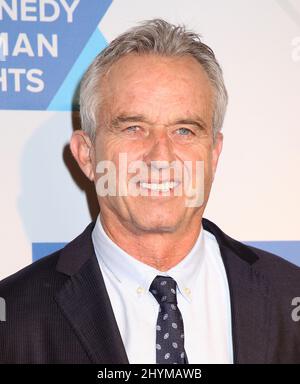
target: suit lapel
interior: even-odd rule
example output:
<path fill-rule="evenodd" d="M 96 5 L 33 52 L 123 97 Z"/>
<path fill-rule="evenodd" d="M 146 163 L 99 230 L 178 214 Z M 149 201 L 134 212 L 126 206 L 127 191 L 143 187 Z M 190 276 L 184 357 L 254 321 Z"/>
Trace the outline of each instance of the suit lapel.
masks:
<path fill-rule="evenodd" d="M 126 354 L 102 276 L 95 254 L 91 238 L 91 234 L 94 224 L 93 222 L 85 231 L 85 232 L 72 242 L 63 250 L 57 266 L 57 271 L 70 275 L 63 287 L 56 296 L 56 302 L 71 325 L 80 340 L 92 363 L 115 364 L 128 363 L 128 359 Z"/>
<path fill-rule="evenodd" d="M 216 225 L 203 218 L 203 227 L 214 234 L 218 242 L 226 271 L 228 280 L 231 303 L 232 327 L 233 346 L 234 356 L 234 363 L 265 363 L 268 343 L 268 332 L 270 329 L 270 295 L 269 284 L 263 275 L 256 270 L 256 265 L 260 258 L 248 247 L 224 234 Z"/>

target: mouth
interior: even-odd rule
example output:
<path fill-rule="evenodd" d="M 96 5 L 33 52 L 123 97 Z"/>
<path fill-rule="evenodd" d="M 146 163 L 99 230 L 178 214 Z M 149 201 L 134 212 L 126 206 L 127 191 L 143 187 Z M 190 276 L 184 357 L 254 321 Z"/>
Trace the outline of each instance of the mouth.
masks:
<path fill-rule="evenodd" d="M 148 190 L 154 191 L 158 191 L 167 192 L 172 190 L 178 186 L 180 184 L 179 181 L 164 181 L 166 182 L 161 182 L 157 183 L 153 182 L 150 183 L 146 182 L 140 182 L 141 189 L 142 188 Z"/>

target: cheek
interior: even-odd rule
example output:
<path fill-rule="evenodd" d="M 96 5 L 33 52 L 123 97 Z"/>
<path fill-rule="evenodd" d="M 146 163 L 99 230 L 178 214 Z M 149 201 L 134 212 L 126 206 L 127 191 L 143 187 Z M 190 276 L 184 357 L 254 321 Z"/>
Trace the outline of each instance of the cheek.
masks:
<path fill-rule="evenodd" d="M 205 181 L 206 185 L 210 185 L 212 183 L 214 170 L 213 169 L 213 163 L 212 159 L 213 159 L 211 151 L 210 154 L 209 152 L 205 161 Z"/>
<path fill-rule="evenodd" d="M 136 172 L 130 173 L 129 172 L 130 164 L 134 170 L 134 165 L 136 161 L 142 159 L 142 152 L 134 148 L 127 144 L 121 143 L 117 140 L 113 139 L 114 140 L 107 140 L 106 142 L 102 142 L 97 148 L 96 165 L 104 161 L 108 161 L 110 166 L 112 165 L 115 170 L 117 179 L 122 174 L 122 180 L 127 178 L 129 173 L 131 177 Z M 124 178 L 124 175 L 127 175 L 127 177 Z"/>
<path fill-rule="evenodd" d="M 102 136 L 98 136 L 96 142 L 96 158 L 98 161 L 103 160 L 111 160 L 113 161 L 121 150 L 120 145 L 119 147 L 116 141 L 117 140 L 107 138 L 107 137 Z"/>
<path fill-rule="evenodd" d="M 175 152 L 176 156 L 183 161 L 189 161 L 193 163 L 197 161 L 204 161 L 205 165 L 207 162 L 207 164 L 211 163 L 211 151 L 209 147 L 206 143 L 200 144 L 195 145 L 188 145 L 184 148 L 176 146 Z"/>
<path fill-rule="evenodd" d="M 189 147 L 188 150 L 177 152 L 178 157 L 183 164 L 186 162 L 187 166 L 187 175 L 190 175 L 192 184 L 194 185 L 194 187 L 202 185 L 203 183 L 207 186 L 211 183 L 212 175 L 212 159 L 211 152 L 207 146 L 203 145 L 198 145 L 193 148 Z"/>
<path fill-rule="evenodd" d="M 211 184 L 213 176 L 213 154 L 211 148 L 208 146 L 202 145 L 204 146 L 199 147 L 197 152 L 193 151 L 189 158 L 191 160 L 196 163 L 197 161 L 202 162 L 201 166 L 197 169 L 200 170 L 203 169 L 204 173 L 204 180 L 203 180 L 205 185 L 208 186 Z M 193 168 L 194 177 L 196 177 L 197 170 L 196 164 Z"/>

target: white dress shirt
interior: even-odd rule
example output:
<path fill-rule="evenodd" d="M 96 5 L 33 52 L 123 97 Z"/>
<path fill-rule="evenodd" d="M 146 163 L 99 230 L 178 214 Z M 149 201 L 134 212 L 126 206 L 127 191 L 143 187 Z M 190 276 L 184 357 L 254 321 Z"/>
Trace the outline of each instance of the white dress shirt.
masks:
<path fill-rule="evenodd" d="M 132 257 L 112 241 L 105 232 L 99 216 L 92 234 L 92 238 L 96 254 L 127 355 L 130 363 L 145 363 L 156 364 L 156 327 L 159 305 L 153 295 L 149 292 L 149 288 L 155 276 L 160 275 L 171 276 L 177 283 L 177 302 L 183 318 L 185 339 L 185 349 L 190 364 L 221 363 L 233 363 L 233 357 L 230 298 L 227 278 L 217 241 L 213 235 L 202 228 L 199 237 L 188 255 L 178 264 L 166 272 L 162 272 Z"/>

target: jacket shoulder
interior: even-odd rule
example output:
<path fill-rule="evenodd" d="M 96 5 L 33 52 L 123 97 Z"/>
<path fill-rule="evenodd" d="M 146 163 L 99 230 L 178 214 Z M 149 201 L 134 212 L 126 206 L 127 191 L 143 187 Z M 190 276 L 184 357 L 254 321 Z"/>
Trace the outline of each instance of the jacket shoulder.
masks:
<path fill-rule="evenodd" d="M 253 252 L 258 256 L 258 260 L 253 266 L 255 270 L 263 272 L 267 276 L 272 280 L 273 286 L 279 286 L 288 288 L 293 286 L 298 288 L 300 295 L 300 267 L 279 256 L 263 250 L 251 246 L 245 245 Z"/>
<path fill-rule="evenodd" d="M 6 299 L 13 297 L 15 298 L 30 295 L 31 298 L 35 297 L 40 292 L 46 289 L 48 291 L 60 285 L 64 280 L 63 276 L 59 276 L 56 271 L 56 266 L 62 250 L 60 250 L 38 260 L 6 278 L 0 282 L 0 296 Z M 35 292 L 34 296 L 30 294 Z"/>
<path fill-rule="evenodd" d="M 10 276 L 4 279 L 0 283 L 0 296 L 6 295 L 9 296 L 13 296 L 15 292 L 19 295 L 31 291 L 38 295 L 40 289 L 46 289 L 47 291 L 58 288 L 66 279 L 68 275 L 71 275 L 83 265 L 88 259 L 92 249 L 91 233 L 95 223 L 91 222 L 81 234 L 67 244 L 61 249 L 41 259 L 36 261 Z"/>
<path fill-rule="evenodd" d="M 253 271 L 261 275 L 263 275 L 271 281 L 274 286 L 283 285 L 287 287 L 290 286 L 298 287 L 300 293 L 300 267 L 279 256 L 255 247 L 243 243 L 227 235 L 215 224 L 207 219 L 203 219 L 203 227 L 215 236 L 221 250 L 224 249 L 230 250 L 231 257 L 238 258 L 240 259 L 242 263 L 247 263 Z"/>

